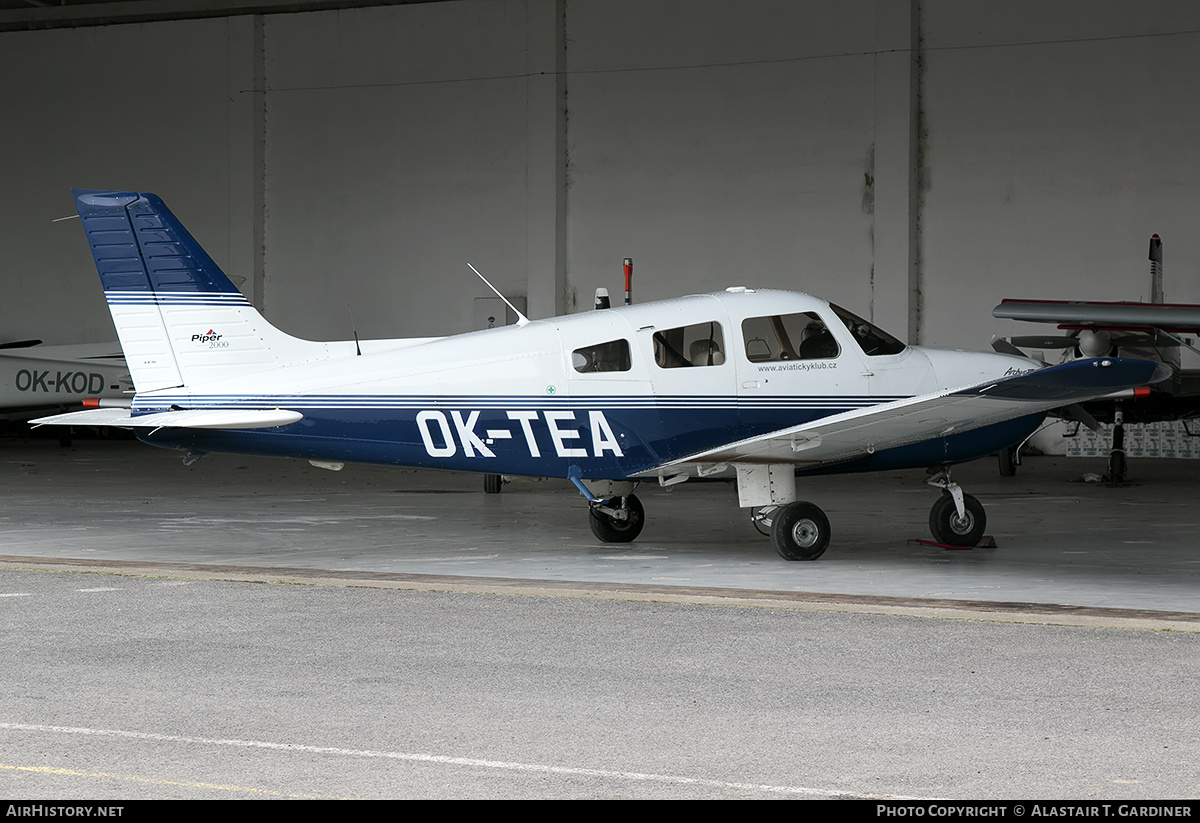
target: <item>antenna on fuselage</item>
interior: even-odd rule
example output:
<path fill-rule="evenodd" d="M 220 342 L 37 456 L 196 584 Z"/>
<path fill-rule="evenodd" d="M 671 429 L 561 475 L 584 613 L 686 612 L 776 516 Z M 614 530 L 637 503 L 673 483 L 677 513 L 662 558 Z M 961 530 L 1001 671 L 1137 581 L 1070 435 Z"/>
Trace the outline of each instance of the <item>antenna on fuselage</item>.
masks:
<path fill-rule="evenodd" d="M 527 324 L 531 321 L 476 269 L 469 261 L 467 265 L 516 315 L 518 319 L 516 325 L 519 327 Z"/>
<path fill-rule="evenodd" d="M 356 347 L 356 356 L 361 356 L 362 354 L 359 343 L 359 339 L 351 308 L 349 304 L 347 304 L 347 308 L 351 323 Z"/>

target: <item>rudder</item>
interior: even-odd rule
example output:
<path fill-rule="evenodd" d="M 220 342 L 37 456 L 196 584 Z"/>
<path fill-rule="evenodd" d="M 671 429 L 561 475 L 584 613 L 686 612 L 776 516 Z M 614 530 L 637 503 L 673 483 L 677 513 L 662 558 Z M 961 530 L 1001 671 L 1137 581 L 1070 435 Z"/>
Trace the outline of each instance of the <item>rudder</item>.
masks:
<path fill-rule="evenodd" d="M 302 362 L 327 358 L 327 345 L 290 337 L 267 323 L 158 197 L 148 193 L 77 189 L 72 191 L 137 392 L 188 386 Z"/>

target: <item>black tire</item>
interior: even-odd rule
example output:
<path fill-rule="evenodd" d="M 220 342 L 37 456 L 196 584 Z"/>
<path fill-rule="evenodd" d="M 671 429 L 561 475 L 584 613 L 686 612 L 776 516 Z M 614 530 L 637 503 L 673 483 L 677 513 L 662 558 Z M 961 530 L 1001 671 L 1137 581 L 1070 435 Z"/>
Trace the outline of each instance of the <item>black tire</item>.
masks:
<path fill-rule="evenodd" d="M 1109 463 L 1109 477 L 1111 482 L 1118 483 L 1123 482 L 1125 478 L 1127 469 L 1126 464 L 1126 457 L 1124 451 L 1114 451 L 1110 452 Z"/>
<path fill-rule="evenodd" d="M 828 546 L 831 535 L 830 523 L 823 511 L 815 505 L 807 502 L 794 502 L 783 507 L 774 514 L 771 533 L 772 544 L 780 556 L 789 561 L 810 561 L 819 558 Z"/>
<path fill-rule="evenodd" d="M 947 545 L 962 547 L 975 547 L 982 538 L 986 527 L 986 515 L 982 504 L 972 495 L 964 494 L 964 516 L 959 518 L 953 498 L 949 493 L 943 493 L 931 509 L 929 519 L 930 531 L 937 542 Z"/>
<path fill-rule="evenodd" d="M 999 470 L 1000 477 L 1013 477 L 1017 472 L 1016 447 L 1011 446 L 1001 450 L 998 454 Z"/>
<path fill-rule="evenodd" d="M 498 474 L 484 474 L 484 491 L 488 494 L 500 494 L 502 487 L 502 476 Z"/>
<path fill-rule="evenodd" d="M 624 520 L 618 520 L 593 507 L 589 507 L 589 524 L 595 537 L 604 543 L 630 543 L 638 537 L 644 525 L 644 509 L 637 497 L 631 494 L 623 498 L 613 499 L 622 501 L 622 507 L 627 509 L 629 516 Z"/>

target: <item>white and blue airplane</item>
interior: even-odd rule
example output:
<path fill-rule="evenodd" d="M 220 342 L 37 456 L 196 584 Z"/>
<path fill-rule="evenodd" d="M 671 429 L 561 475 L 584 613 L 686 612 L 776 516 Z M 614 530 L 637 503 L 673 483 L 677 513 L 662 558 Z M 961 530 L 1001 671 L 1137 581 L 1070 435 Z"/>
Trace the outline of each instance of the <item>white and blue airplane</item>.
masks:
<path fill-rule="evenodd" d="M 37 339 L 0 344 L 0 418 L 23 419 L 80 405 L 85 399 L 121 400 L 134 390 L 133 384 L 117 343 L 42 346 Z"/>
<path fill-rule="evenodd" d="M 591 529 L 602 542 L 632 542 L 642 530 L 646 514 L 633 489 L 642 481 L 672 486 L 693 478 L 733 480 L 742 507 L 756 509 L 755 526 L 769 530 L 777 553 L 790 560 L 816 560 L 830 543 L 830 524 L 820 507 L 798 499 L 797 476 L 924 467 L 941 493 L 930 514 L 931 531 L 939 543 L 973 547 L 984 533 L 983 506 L 950 478 L 950 467 L 1017 443 L 1037 427 L 1048 410 L 1141 387 L 1155 380 L 1156 363 L 1097 357 L 1050 367 L 1023 357 L 909 346 L 842 308 L 806 294 L 746 288 L 534 321 L 521 316 L 515 326 L 442 337 L 317 343 L 292 337 L 265 321 L 156 195 L 122 191 L 74 190 L 75 200 L 136 390 L 128 408 L 100 408 L 47 417 L 35 423 L 129 426 L 145 443 L 188 451 L 189 460 L 209 451 L 303 458 L 326 469 L 361 462 L 521 476 L 556 477 L 572 482 L 587 500 Z"/>

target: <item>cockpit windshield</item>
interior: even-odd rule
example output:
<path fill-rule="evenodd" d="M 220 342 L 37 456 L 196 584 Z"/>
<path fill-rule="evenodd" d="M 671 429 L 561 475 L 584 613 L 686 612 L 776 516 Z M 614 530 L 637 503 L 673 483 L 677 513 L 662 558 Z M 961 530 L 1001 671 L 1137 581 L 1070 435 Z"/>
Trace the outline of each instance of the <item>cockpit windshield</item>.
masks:
<path fill-rule="evenodd" d="M 906 344 L 869 322 L 838 306 L 831 304 L 833 310 L 845 325 L 865 354 L 869 356 L 878 356 L 899 354 L 906 348 Z"/>

